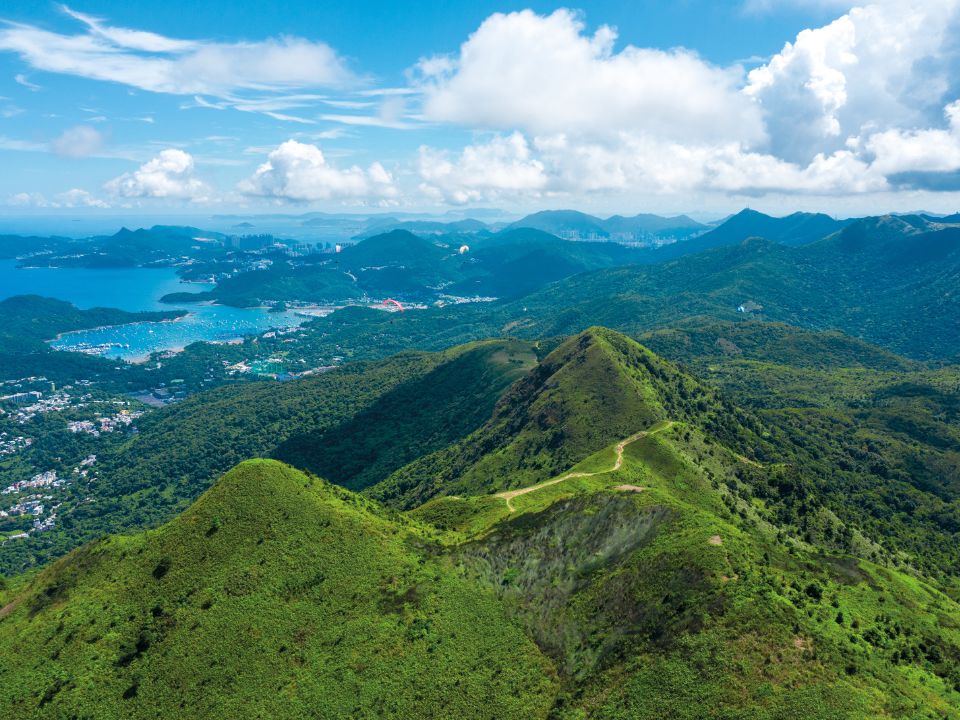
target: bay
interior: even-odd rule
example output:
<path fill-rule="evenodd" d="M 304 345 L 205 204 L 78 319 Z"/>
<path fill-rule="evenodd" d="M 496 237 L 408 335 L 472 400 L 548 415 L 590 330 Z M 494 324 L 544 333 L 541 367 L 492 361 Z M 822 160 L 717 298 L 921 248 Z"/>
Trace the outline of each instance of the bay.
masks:
<path fill-rule="evenodd" d="M 173 268 L 80 269 L 76 268 L 16 268 L 16 261 L 0 260 L 0 300 L 14 295 L 33 294 L 65 300 L 81 308 L 110 307 L 133 311 L 185 309 L 189 315 L 175 321 L 138 323 L 65 333 L 50 343 L 57 350 L 79 350 L 130 361 L 143 360 L 155 351 L 177 351 L 196 341 L 228 341 L 274 329 L 298 325 L 310 318 L 293 311 L 271 313 L 265 308 L 236 308 L 207 304 L 171 305 L 160 303 L 159 298 L 168 293 L 187 290 L 198 286 L 181 283 Z M 311 309 L 312 316 L 327 314 L 334 308 Z"/>
<path fill-rule="evenodd" d="M 131 311 L 170 309 L 171 306 L 160 303 L 159 298 L 168 293 L 183 291 L 198 286 L 181 283 L 173 268 L 122 268 L 100 269 L 68 268 L 17 268 L 17 260 L 0 260 L 0 300 L 16 295 L 33 294 L 68 301 L 82 309 L 97 307 L 108 307 Z"/>

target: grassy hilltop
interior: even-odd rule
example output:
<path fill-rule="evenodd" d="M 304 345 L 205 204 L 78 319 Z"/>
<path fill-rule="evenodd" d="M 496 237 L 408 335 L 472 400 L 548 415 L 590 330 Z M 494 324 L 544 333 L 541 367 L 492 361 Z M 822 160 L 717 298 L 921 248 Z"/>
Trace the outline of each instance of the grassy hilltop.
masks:
<path fill-rule="evenodd" d="M 230 470 L 183 513 L 151 531 L 110 537 L 88 544 L 32 575 L 12 579 L 0 594 L 0 708 L 19 717 L 207 717 L 728 718 L 943 718 L 960 714 L 960 608 L 936 575 L 918 571 L 909 554 L 887 544 L 857 515 L 813 491 L 819 477 L 768 413 L 745 410 L 627 337 L 596 327 L 553 348 L 482 343 L 438 357 L 408 355 L 409 375 L 357 409 L 364 418 L 379 404 L 394 409 L 428 373 L 465 361 L 490 381 L 489 417 L 470 431 L 471 420 L 445 437 L 414 432 L 449 419 L 441 403 L 386 438 L 382 457 L 373 444 L 357 446 L 379 470 L 366 477 L 346 460 L 345 449 L 359 437 L 349 417 L 312 436 L 342 458 L 346 478 L 384 477 L 365 492 L 411 509 L 401 512 L 274 460 L 247 461 Z M 426 477 L 416 492 L 395 494 L 397 477 Z M 423 476 L 420 458 L 392 471 L 415 448 L 426 448 L 430 473 Z M 297 447 L 308 448 L 311 432 L 302 432 Z"/>

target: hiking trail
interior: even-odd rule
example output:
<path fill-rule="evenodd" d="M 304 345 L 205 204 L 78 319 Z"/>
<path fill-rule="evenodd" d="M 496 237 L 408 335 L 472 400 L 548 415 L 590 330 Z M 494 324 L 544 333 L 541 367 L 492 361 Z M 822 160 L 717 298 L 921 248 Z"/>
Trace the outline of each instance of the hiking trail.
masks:
<path fill-rule="evenodd" d="M 619 442 L 616 446 L 616 459 L 614 464 L 610 469 L 591 472 L 570 472 L 553 479 L 523 488 L 496 493 L 495 496 L 504 499 L 508 509 L 511 513 L 517 511 L 511 502 L 514 498 L 575 478 L 590 477 L 615 472 L 622 467 L 625 448 L 630 444 L 642 438 L 668 429 L 674 425 L 674 421 L 669 421 L 662 426 L 652 430 L 646 430 L 638 432 Z"/>

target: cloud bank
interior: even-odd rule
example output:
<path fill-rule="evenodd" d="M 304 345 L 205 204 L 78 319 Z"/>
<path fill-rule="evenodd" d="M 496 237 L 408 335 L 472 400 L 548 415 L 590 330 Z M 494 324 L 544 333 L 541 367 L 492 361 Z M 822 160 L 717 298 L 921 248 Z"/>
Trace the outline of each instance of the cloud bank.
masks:
<path fill-rule="evenodd" d="M 804 30 L 758 67 L 717 66 L 690 50 L 641 48 L 622 43 L 611 26 L 589 28 L 584 15 L 566 9 L 543 15 L 529 10 L 491 15 L 451 54 L 425 57 L 408 70 L 409 87 L 368 89 L 348 99 L 330 99 L 316 89 L 345 87 L 356 80 L 335 50 L 323 43 L 290 37 L 239 44 L 186 40 L 111 25 L 97 18 L 64 8 L 83 30 L 66 35 L 19 23 L 0 27 L 0 49 L 16 53 L 33 69 L 120 83 L 141 90 L 187 96 L 183 106 L 254 112 L 284 123 L 336 122 L 344 131 L 297 134 L 279 146 L 256 143 L 268 157 L 236 186 L 242 196 L 292 203 L 457 204 L 603 196 L 633 198 L 777 195 L 842 198 L 903 191 L 956 192 L 960 186 L 960 0 L 882 0 L 855 7 L 840 0 L 814 0 L 840 16 L 824 26 Z M 164 150 L 155 158 L 105 185 L 113 198 L 209 199 L 218 197 L 195 172 L 193 156 L 181 150 Z M 413 156 L 382 158 L 342 166 L 306 139 L 348 143 L 369 132 L 455 129 L 426 137 Z M 48 150 L 71 158 L 102 154 L 103 135 L 83 124 L 42 145 L 0 137 L 0 148 Z M 742 13 L 769 12 L 782 4 L 803 4 L 806 0 L 743 2 Z M 325 105 L 327 109 L 305 117 L 285 111 Z M 454 142 L 457 132 L 469 133 L 469 140 Z"/>
<path fill-rule="evenodd" d="M 486 142 L 470 144 L 456 159 L 428 147 L 420 149 L 419 164 L 424 191 L 456 203 L 496 198 L 506 191 L 534 194 L 639 191 L 647 193 L 717 192 L 750 195 L 770 193 L 851 194 L 895 190 L 907 176 L 912 187 L 922 186 L 924 173 L 933 173 L 928 189 L 935 189 L 943 173 L 960 171 L 960 1 L 939 0 L 905 3 L 890 0 L 852 9 L 825 27 L 805 30 L 763 65 L 747 73 L 738 66 L 719 68 L 684 50 L 662 51 L 627 46 L 616 51 L 616 32 L 605 25 L 589 34 L 580 15 L 563 9 L 546 16 L 527 11 L 490 16 L 454 55 L 429 57 L 418 64 L 416 78 L 423 95 L 423 114 L 430 120 L 495 132 Z M 476 158 L 489 159 L 489 173 L 478 168 Z"/>

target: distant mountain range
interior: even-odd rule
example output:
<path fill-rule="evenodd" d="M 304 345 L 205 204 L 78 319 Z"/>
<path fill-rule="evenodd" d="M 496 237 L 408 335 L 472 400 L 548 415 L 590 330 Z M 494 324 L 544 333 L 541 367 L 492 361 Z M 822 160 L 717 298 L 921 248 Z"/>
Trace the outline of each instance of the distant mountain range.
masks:
<path fill-rule="evenodd" d="M 657 261 L 736 243 L 750 237 L 762 237 L 787 245 L 802 245 L 817 240 L 841 229 L 855 220 L 837 220 L 825 214 L 799 212 L 783 217 L 775 217 L 750 209 L 745 209 L 715 225 L 702 224 L 685 215 L 666 217 L 650 214 L 640 214 L 629 217 L 615 215 L 605 219 L 574 210 L 550 210 L 537 212 L 507 224 L 492 224 L 473 219 L 450 222 L 385 218 L 373 220 L 354 238 L 362 240 L 387 231 L 399 229 L 421 234 L 440 235 L 472 235 L 484 238 L 503 230 L 536 229 L 571 241 L 606 241 L 651 247 L 659 250 Z M 932 222 L 950 223 L 950 219 L 919 215 Z"/>
<path fill-rule="evenodd" d="M 648 214 L 641 214 L 631 217 L 617 215 L 603 219 L 572 210 L 551 210 L 534 213 L 510 224 L 508 228 L 532 228 L 542 230 L 567 239 L 607 239 L 629 241 L 657 238 L 685 238 L 706 230 L 705 226 L 685 216 L 665 217 Z"/>

